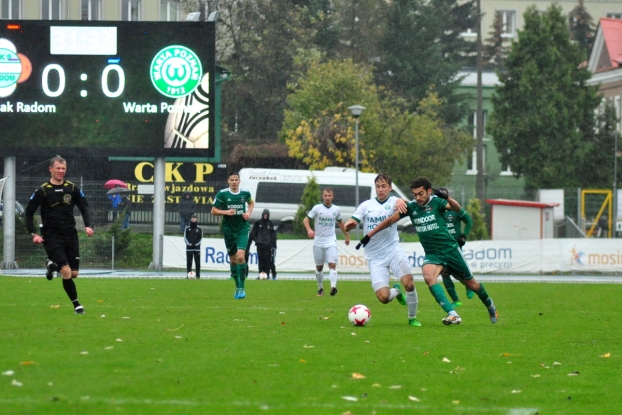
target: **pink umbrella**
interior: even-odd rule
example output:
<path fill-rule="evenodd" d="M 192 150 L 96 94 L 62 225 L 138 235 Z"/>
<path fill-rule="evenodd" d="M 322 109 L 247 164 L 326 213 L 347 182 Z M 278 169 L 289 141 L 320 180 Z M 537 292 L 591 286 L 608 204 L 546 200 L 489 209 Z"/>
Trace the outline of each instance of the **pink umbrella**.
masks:
<path fill-rule="evenodd" d="M 129 188 L 128 187 L 128 185 L 122 181 L 120 180 L 114 179 L 110 179 L 112 180 L 108 180 L 104 185 L 104 188 L 107 189 L 111 189 L 117 187 Z"/>

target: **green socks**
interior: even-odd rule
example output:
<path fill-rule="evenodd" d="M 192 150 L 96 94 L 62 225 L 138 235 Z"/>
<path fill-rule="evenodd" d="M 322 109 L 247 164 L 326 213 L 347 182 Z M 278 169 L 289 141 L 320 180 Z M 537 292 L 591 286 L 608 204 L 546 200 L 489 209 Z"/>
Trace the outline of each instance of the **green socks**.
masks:
<path fill-rule="evenodd" d="M 485 289 L 483 284 L 481 282 L 480 284 L 480 288 L 476 293 L 482 302 L 486 307 L 490 307 L 493 303 L 492 299 L 489 296 Z"/>
<path fill-rule="evenodd" d="M 236 288 L 240 288 L 240 280 L 238 274 L 238 269 L 237 265 L 231 264 L 230 263 L 230 267 L 231 275 L 235 282 Z"/>
<path fill-rule="evenodd" d="M 449 295 L 454 302 L 459 301 L 459 298 L 455 289 L 455 286 L 451 278 L 452 277 L 447 276 L 442 278 L 443 282 L 443 284 Z"/>
<path fill-rule="evenodd" d="M 448 301 L 443 289 L 438 283 L 437 283 L 429 287 L 431 293 L 437 302 L 443 309 L 447 313 L 454 310 L 453 305 Z"/>

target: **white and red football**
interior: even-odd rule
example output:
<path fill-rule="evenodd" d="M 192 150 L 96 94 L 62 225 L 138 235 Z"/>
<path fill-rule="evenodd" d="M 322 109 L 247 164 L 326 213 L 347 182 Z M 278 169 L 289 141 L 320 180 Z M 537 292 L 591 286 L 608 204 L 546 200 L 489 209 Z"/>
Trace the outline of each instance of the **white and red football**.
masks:
<path fill-rule="evenodd" d="M 351 323 L 355 326 L 364 326 L 368 324 L 371 318 L 371 313 L 369 308 L 364 305 L 355 305 L 349 310 L 348 317 Z"/>

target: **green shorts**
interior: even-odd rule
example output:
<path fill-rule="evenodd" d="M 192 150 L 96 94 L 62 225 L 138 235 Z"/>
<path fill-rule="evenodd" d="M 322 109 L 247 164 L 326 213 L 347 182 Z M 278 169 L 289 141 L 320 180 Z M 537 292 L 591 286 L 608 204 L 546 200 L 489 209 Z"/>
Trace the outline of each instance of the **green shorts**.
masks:
<path fill-rule="evenodd" d="M 230 256 L 235 255 L 238 250 L 246 250 L 248 245 L 249 231 L 246 229 L 241 231 L 232 233 L 224 232 L 224 238 L 227 252 Z"/>
<path fill-rule="evenodd" d="M 459 280 L 467 280 L 474 279 L 470 269 L 463 256 L 461 251 L 458 248 L 452 251 L 447 253 L 425 255 L 423 265 L 432 264 L 442 265 L 447 267 L 449 274 Z"/>

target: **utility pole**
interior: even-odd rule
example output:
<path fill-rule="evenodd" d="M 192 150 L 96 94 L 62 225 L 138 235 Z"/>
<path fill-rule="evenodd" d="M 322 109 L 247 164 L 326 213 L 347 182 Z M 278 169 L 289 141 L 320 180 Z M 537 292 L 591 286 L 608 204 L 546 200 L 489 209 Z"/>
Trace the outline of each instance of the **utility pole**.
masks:
<path fill-rule="evenodd" d="M 476 167 L 477 171 L 476 180 L 476 196 L 481 202 L 482 207 L 485 199 L 484 163 L 484 150 L 483 141 L 484 129 L 483 108 L 482 85 L 482 56 L 483 52 L 481 26 L 481 0 L 477 0 L 476 4 L 477 10 L 477 56 L 476 60 L 477 64 L 477 98 L 476 127 Z"/>

